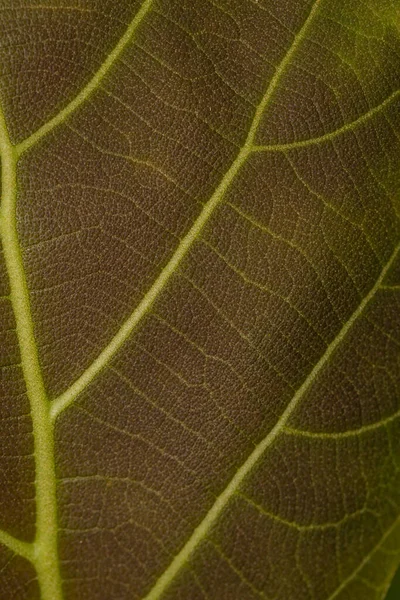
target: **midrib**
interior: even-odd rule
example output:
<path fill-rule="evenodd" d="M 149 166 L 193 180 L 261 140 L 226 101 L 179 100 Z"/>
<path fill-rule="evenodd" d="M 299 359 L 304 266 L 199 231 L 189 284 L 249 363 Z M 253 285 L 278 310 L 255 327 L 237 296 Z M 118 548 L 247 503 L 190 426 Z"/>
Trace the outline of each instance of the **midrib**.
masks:
<path fill-rule="evenodd" d="M 24 544 L 22 548 L 26 550 L 25 556 L 30 557 L 36 569 L 43 600 L 62 600 L 61 582 L 58 559 L 57 532 L 57 511 L 55 466 L 53 446 L 53 425 L 50 417 L 49 404 L 45 390 L 36 345 L 28 291 L 16 226 L 17 176 L 16 178 L 17 156 L 9 137 L 3 112 L 0 108 L 0 148 L 2 171 L 2 195 L 0 213 L 0 232 L 5 264 L 9 280 L 10 292 L 10 301 L 13 309 L 22 367 L 28 399 L 30 403 L 33 434 L 35 465 L 36 511 L 36 537 L 28 552 L 29 545 Z M 19 543 L 17 539 L 11 548 Z"/>
<path fill-rule="evenodd" d="M 0 105 L 0 154 L 2 170 L 1 185 L 2 192 L 0 212 L 0 235 L 10 290 L 10 300 L 13 310 L 21 360 L 21 364 L 31 411 L 35 464 L 36 530 L 34 542 L 28 543 L 13 537 L 5 532 L 0 531 L 0 541 L 13 551 L 31 561 L 36 570 L 42 600 L 62 600 L 63 596 L 58 551 L 58 534 L 56 480 L 54 446 L 54 423 L 51 417 L 50 404 L 45 388 L 36 343 L 28 289 L 16 224 L 17 192 L 17 166 L 19 158 L 64 121 L 87 100 L 97 88 L 132 39 L 138 27 L 153 5 L 154 0 L 144 0 L 142 4 L 120 40 L 93 77 L 77 96 L 59 113 L 28 138 L 17 145 L 13 145 L 10 138 L 3 109 Z"/>

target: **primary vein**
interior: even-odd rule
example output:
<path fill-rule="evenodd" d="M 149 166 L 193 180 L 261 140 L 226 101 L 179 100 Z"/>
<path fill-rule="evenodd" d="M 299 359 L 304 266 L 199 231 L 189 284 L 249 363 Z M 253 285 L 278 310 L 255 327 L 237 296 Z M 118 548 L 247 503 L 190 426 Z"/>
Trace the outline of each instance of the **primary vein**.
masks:
<path fill-rule="evenodd" d="M 141 301 L 106 347 L 76 381 L 63 393 L 53 401 L 51 409 L 51 416 L 55 420 L 59 414 L 74 402 L 74 401 L 104 368 L 120 349 L 142 319 L 149 311 L 198 238 L 218 206 L 219 206 L 238 173 L 253 151 L 255 138 L 262 118 L 273 96 L 299 45 L 303 40 L 322 0 L 316 0 L 308 16 L 283 59 L 277 68 L 255 112 L 245 141 L 238 154 L 211 197 L 207 202 L 192 226 L 182 240 L 169 261 Z"/>
<path fill-rule="evenodd" d="M 13 309 L 22 367 L 27 393 L 30 404 L 34 444 L 36 499 L 36 537 L 33 546 L 32 559 L 36 567 L 43 600 L 62 600 L 61 581 L 58 560 L 57 533 L 57 509 L 53 430 L 49 412 L 49 404 L 44 386 L 35 337 L 28 290 L 16 225 L 17 179 L 16 175 L 17 159 L 15 149 L 10 140 L 4 115 L 0 108 L 0 148 L 2 171 L 2 195 L 0 213 L 0 232 L 5 264 L 9 280 L 11 305 Z"/>
<path fill-rule="evenodd" d="M 330 344 L 323 355 L 294 395 L 281 416 L 275 425 L 268 434 L 256 447 L 243 464 L 239 468 L 227 486 L 220 495 L 192 535 L 157 581 L 144 600 L 158 600 L 163 593 L 199 545 L 206 537 L 226 506 L 239 489 L 243 482 L 250 474 L 268 449 L 283 431 L 290 418 L 306 393 L 314 383 L 337 349 L 364 311 L 379 289 L 385 277 L 399 254 L 400 248 L 399 244 L 382 270 L 375 284 L 356 309 L 335 338 Z"/>
<path fill-rule="evenodd" d="M 16 146 L 16 153 L 19 156 L 32 147 L 59 125 L 62 123 L 98 89 L 100 84 L 131 41 L 139 26 L 145 17 L 151 10 L 154 0 L 144 0 L 140 8 L 131 22 L 123 35 L 92 78 L 80 92 L 67 106 L 30 136 Z"/>

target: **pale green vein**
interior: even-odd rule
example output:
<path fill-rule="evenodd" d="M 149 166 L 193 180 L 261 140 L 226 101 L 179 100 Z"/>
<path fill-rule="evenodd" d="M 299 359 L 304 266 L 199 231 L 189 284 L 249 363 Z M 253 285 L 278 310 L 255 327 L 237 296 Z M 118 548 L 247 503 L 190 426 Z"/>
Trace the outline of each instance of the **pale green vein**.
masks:
<path fill-rule="evenodd" d="M 0 109 L 0 147 L 2 170 L 2 196 L 0 212 L 0 233 L 3 246 L 4 259 L 10 286 L 10 299 L 14 314 L 22 368 L 31 409 L 36 473 L 36 536 L 34 544 L 34 562 L 37 572 L 43 600 L 61 600 L 62 596 L 60 572 L 58 563 L 56 482 L 53 441 L 53 428 L 49 411 L 49 404 L 44 387 L 34 334 L 34 328 L 31 313 L 29 296 L 16 225 L 17 180 L 16 175 L 17 158 L 9 137 L 4 116 Z"/>
<path fill-rule="evenodd" d="M 124 34 L 90 81 L 71 102 L 54 117 L 46 123 L 30 136 L 16 146 L 16 153 L 19 156 L 37 143 L 59 125 L 61 124 L 95 92 L 99 87 L 102 81 L 119 58 L 128 45 L 132 40 L 136 31 L 143 20 L 150 11 L 155 0 L 144 0 L 140 8 L 126 30 Z"/>
<path fill-rule="evenodd" d="M 354 581 L 361 572 L 368 564 L 371 558 L 381 549 L 383 545 L 388 539 L 395 531 L 400 524 L 400 516 L 393 523 L 390 527 L 384 534 L 381 538 L 378 543 L 363 560 L 353 572 L 346 578 L 342 582 L 336 590 L 331 594 L 327 600 L 335 600 L 344 589 L 353 581 Z"/>
<path fill-rule="evenodd" d="M 386 285 L 382 285 L 382 289 L 384 290 L 395 291 L 400 291 L 400 285 L 390 285 L 384 284 Z"/>
<path fill-rule="evenodd" d="M 351 437 L 358 437 L 364 434 L 386 427 L 400 418 L 400 410 L 379 421 L 366 425 L 360 427 L 356 429 L 349 430 L 342 432 L 315 432 L 288 427 L 285 428 L 285 434 L 313 439 L 331 439 L 336 440 Z"/>
<path fill-rule="evenodd" d="M 372 510 L 365 508 L 361 509 L 350 514 L 346 514 L 343 518 L 337 521 L 317 524 L 309 523 L 311 524 L 306 525 L 291 521 L 271 512 L 266 510 L 245 494 L 239 491 L 236 495 L 252 507 L 259 513 L 263 515 L 269 519 L 286 527 L 297 530 L 298 532 L 321 531 L 332 529 L 337 529 L 350 521 L 367 514 L 371 514 L 376 517 L 380 516 Z"/>
<path fill-rule="evenodd" d="M 19 555 L 33 562 L 34 552 L 34 548 L 33 544 L 23 541 L 13 536 L 2 530 L 0 530 L 0 544 L 4 545 L 14 553 Z"/>
<path fill-rule="evenodd" d="M 316 0 L 310 13 L 299 33 L 295 37 L 293 43 L 277 68 L 256 110 L 245 141 L 236 158 L 233 162 L 213 194 L 206 204 L 190 229 L 181 241 L 178 247 L 165 267 L 133 312 L 106 347 L 79 378 L 72 384 L 70 388 L 54 400 L 51 410 L 52 419 L 56 419 L 59 414 L 70 405 L 106 366 L 120 349 L 142 319 L 150 310 L 198 238 L 214 212 L 222 201 L 227 191 L 252 152 L 255 137 L 262 118 L 275 92 L 284 73 L 290 64 L 293 56 L 301 42 L 302 42 L 320 4 L 321 0 Z"/>
<path fill-rule="evenodd" d="M 244 480 L 248 477 L 267 450 L 275 441 L 281 433 L 303 397 L 314 383 L 337 349 L 344 340 L 367 306 L 374 297 L 398 255 L 400 248 L 399 244 L 386 264 L 374 286 L 365 297 L 334 339 L 327 348 L 325 352 L 301 386 L 294 395 L 280 418 L 270 432 L 256 447 L 239 469 L 188 540 L 143 600 L 157 600 L 171 583 L 181 569 L 187 562 L 192 554 L 206 537 L 225 508 L 232 498 L 238 491 Z"/>
<path fill-rule="evenodd" d="M 256 145 L 252 148 L 254 152 L 285 152 L 297 149 L 320 144 L 331 141 L 340 136 L 346 133 L 353 131 L 369 121 L 378 114 L 382 112 L 391 104 L 400 97 L 400 90 L 397 90 L 381 103 L 364 114 L 355 120 L 333 131 L 315 138 L 311 138 L 304 140 L 291 142 L 283 144 L 263 145 Z"/>
<path fill-rule="evenodd" d="M 211 544 L 215 551 L 221 558 L 238 577 L 243 584 L 248 588 L 250 588 L 255 595 L 266 600 L 271 600 L 271 596 L 266 596 L 265 592 L 255 587 L 251 580 L 246 577 L 242 571 L 238 568 L 230 557 L 228 557 L 219 544 L 218 544 L 213 540 Z"/>

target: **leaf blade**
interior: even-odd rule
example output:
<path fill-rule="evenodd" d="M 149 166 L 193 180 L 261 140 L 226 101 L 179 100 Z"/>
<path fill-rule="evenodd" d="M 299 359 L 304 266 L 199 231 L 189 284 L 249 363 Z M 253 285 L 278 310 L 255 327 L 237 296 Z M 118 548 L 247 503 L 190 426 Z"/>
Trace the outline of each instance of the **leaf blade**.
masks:
<path fill-rule="evenodd" d="M 227 504 L 240 488 L 244 480 L 250 473 L 269 447 L 285 428 L 287 423 L 303 397 L 325 366 L 357 320 L 363 313 L 366 307 L 375 296 L 399 254 L 400 248 L 400 242 L 383 269 L 376 283 L 328 347 L 326 351 L 288 404 L 284 412 L 269 433 L 258 445 L 234 476 L 205 517 L 198 526 L 189 540 L 160 577 L 153 588 L 146 596 L 145 600 L 158 600 L 171 583 L 173 579 L 188 559 L 190 555 L 207 535 L 209 531 Z M 390 535 L 399 522 L 397 519 L 394 524 L 383 538 L 382 542 Z M 329 600 L 333 600 L 347 584 L 349 579 L 343 583 L 343 588 L 338 589 Z M 368 555 L 360 568 L 366 564 L 370 558 Z"/>
<path fill-rule="evenodd" d="M 183 558 L 163 589 L 168 598 L 235 597 L 327 598 L 332 595 L 380 598 L 397 556 L 396 542 L 389 533 L 382 552 L 373 552 L 383 531 L 389 531 L 397 517 L 397 347 L 398 261 L 395 254 L 387 279 L 381 271 L 399 240 L 396 149 L 398 77 L 392 5 L 324 2 L 309 35 L 285 52 L 315 4 L 307 0 L 290 7 L 263 2 L 217 6 L 202 0 L 195 7 L 180 0 L 157 3 L 101 81 L 91 101 L 68 105 L 50 121 L 60 127 L 18 161 L 18 230 L 33 311 L 32 326 L 48 395 L 68 401 L 68 412 L 53 407 L 59 510 L 61 566 L 65 596 L 141 597 L 155 590 L 157 573 L 171 572 L 172 556 Z M 238 483 L 244 492 L 225 495 L 237 473 L 278 428 L 279 432 Z M 57 8 L 36 6 L 40 19 L 59 32 Z M 71 23 L 81 32 L 79 11 L 71 10 L 65 37 L 70 40 Z M 199 523 L 226 496 L 226 504 L 194 535 Z M 8 116 L 13 109 L 7 80 L 1 79 Z M 108 344 L 124 319 L 134 330 L 124 329 L 114 346 Z M 217 211 L 205 208 L 203 198 L 215 198 Z M 384 581 L 373 571 L 384 560 Z M 22 71 L 22 90 L 33 87 Z M 100 546 L 106 550 L 93 561 L 93 552 Z M 120 15 L 132 14 L 124 1 Z M 13 136 L 18 118 L 10 117 Z M 109 572 L 117 564 L 118 581 Z M 45 559 L 35 558 L 39 572 Z M 132 318 L 133 305 L 143 309 Z M 338 342 L 344 323 L 350 326 Z M 372 551 L 371 562 L 359 562 Z M 261 88 L 270 80 L 269 95 Z"/>

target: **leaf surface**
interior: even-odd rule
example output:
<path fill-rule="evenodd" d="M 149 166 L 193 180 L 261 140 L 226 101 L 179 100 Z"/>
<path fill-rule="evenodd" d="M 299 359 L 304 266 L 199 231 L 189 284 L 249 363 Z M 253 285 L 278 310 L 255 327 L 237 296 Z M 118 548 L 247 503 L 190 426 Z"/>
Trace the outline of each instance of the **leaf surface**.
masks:
<path fill-rule="evenodd" d="M 398 0 L 219 0 L 133 0 L 31 1 L 0 1 L 0 149 L 2 170 L 0 290 L 1 355 L 0 598 L 55 600 L 92 599 L 383 600 L 400 558 L 400 194 L 400 5 Z"/>

